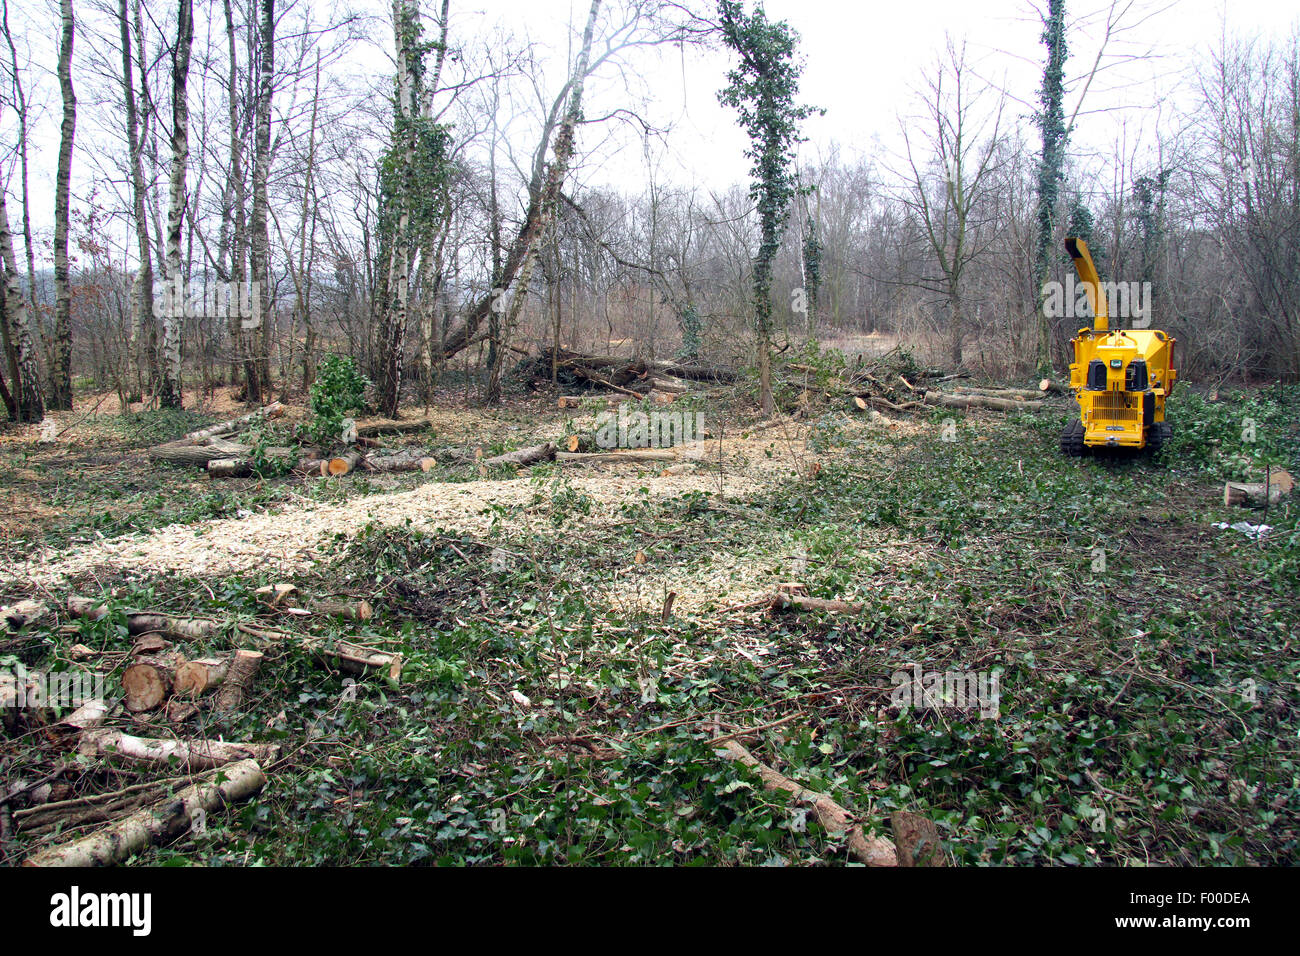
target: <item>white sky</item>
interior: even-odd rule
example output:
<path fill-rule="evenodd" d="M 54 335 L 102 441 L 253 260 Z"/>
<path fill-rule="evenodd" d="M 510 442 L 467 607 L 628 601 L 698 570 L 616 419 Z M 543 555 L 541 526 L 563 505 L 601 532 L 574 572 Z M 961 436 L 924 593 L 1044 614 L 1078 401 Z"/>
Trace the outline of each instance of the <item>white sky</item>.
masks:
<path fill-rule="evenodd" d="M 967 42 L 968 56 L 983 78 L 1005 88 L 1013 99 L 1010 118 L 1028 116 L 1042 72 L 1041 26 L 1028 0 L 902 0 L 898 2 L 823 0 L 766 0 L 769 17 L 788 20 L 800 33 L 805 66 L 803 100 L 828 111 L 807 123 L 802 158 L 812 161 L 837 145 L 844 161 L 860 156 L 887 160 L 898 143 L 898 117 L 914 110 L 913 91 L 950 36 Z M 1223 21 L 1231 33 L 1284 36 L 1300 22 L 1293 6 L 1270 0 L 1136 0 L 1157 13 L 1111 52 L 1153 52 L 1156 56 L 1107 72 L 1092 86 L 1084 115 L 1071 142 L 1072 151 L 1105 154 L 1120 136 L 1148 135 L 1190 100 L 1186 69 L 1217 40 Z M 716 94 L 725 81 L 728 58 L 722 50 L 679 52 L 638 53 L 634 62 L 642 77 L 646 116 L 659 125 L 671 125 L 656 179 L 721 189 L 746 180 L 745 142 L 731 111 L 718 105 Z M 26 25 L 33 66 L 26 77 L 29 98 L 43 108 L 34 135 L 32 221 L 39 233 L 51 224 L 59 107 L 54 65 L 58 5 L 10 0 L 11 21 Z M 499 25 L 532 38 L 558 58 L 566 56 L 570 22 L 580 27 L 588 0 L 452 0 L 453 40 L 484 36 Z M 578 173 L 585 185 L 608 184 L 635 191 L 644 184 L 646 165 L 641 143 L 623 136 L 621 145 L 605 142 Z M 590 87 L 588 116 L 625 104 L 621 86 L 608 76 Z M 1095 29 L 1073 34 L 1068 77 L 1087 71 L 1097 50 Z M 353 57 L 348 69 L 382 76 L 392 69 L 388 61 L 370 48 Z M 74 162 L 74 201 L 90 191 L 88 162 Z M 88 118 L 79 125 L 77 151 L 94 150 L 96 131 Z M 1069 0 L 1068 11 L 1081 16 L 1106 7 L 1108 0 Z M 356 0 L 362 8 L 386 17 L 387 0 Z M 0 123 L 5 142 L 13 140 L 14 116 L 8 110 Z M 16 183 L 10 183 L 11 218 L 17 221 Z M 437 0 L 423 0 L 425 18 L 436 16 Z M 587 129 L 582 146 L 590 149 L 600 136 Z M 376 28 L 375 35 L 391 44 L 391 30 Z M 116 50 L 116 34 L 100 38 Z"/>

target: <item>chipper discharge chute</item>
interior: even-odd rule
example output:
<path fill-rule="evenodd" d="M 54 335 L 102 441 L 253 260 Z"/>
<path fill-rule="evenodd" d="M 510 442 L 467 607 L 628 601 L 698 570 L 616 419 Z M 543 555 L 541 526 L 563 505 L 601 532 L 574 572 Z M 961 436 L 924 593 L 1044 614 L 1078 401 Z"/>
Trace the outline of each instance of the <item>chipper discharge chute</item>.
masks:
<path fill-rule="evenodd" d="M 1102 447 L 1157 450 L 1171 438 L 1172 428 L 1165 420 L 1165 403 L 1178 377 L 1173 362 L 1175 340 L 1162 331 L 1146 329 L 1110 329 L 1108 288 L 1102 285 L 1085 240 L 1069 237 L 1064 241 L 1086 293 L 1094 318 L 1093 328 L 1080 329 L 1072 344 L 1074 359 L 1069 368 L 1071 389 L 1079 404 L 1079 416 L 1067 425 L 1061 436 L 1061 452 L 1073 456 L 1083 455 L 1086 449 Z"/>

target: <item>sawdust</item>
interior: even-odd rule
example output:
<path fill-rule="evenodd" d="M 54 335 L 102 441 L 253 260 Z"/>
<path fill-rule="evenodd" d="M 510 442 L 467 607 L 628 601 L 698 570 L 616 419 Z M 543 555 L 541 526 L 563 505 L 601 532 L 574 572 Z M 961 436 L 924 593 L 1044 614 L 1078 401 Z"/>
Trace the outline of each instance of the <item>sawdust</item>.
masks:
<path fill-rule="evenodd" d="M 306 503 L 283 510 L 160 528 L 147 534 L 129 534 L 66 552 L 29 557 L 25 562 L 0 565 L 0 581 L 48 586 L 64 578 L 106 565 L 126 571 L 173 572 L 199 576 L 219 576 L 256 569 L 291 575 L 337 553 L 343 539 L 351 538 L 368 526 L 408 526 L 421 530 L 443 529 L 477 537 L 498 532 L 552 535 L 563 533 L 552 518 L 574 492 L 589 499 L 590 513 L 572 517 L 586 527 L 601 527 L 622 520 L 620 506 L 637 498 L 663 499 L 694 492 L 742 499 L 793 475 L 806 474 L 809 463 L 817 458 L 807 447 L 808 428 L 786 423 L 733 436 L 674 448 L 680 462 L 697 465 L 692 473 L 666 476 L 644 465 L 563 466 L 563 484 L 526 477 L 468 482 L 431 481 L 412 490 L 363 496 L 338 504 Z M 463 434 L 471 428 L 482 436 L 485 424 L 483 413 L 436 409 L 435 432 Z M 848 420 L 850 430 L 903 426 Z M 491 424 L 508 433 L 522 428 L 503 420 Z"/>

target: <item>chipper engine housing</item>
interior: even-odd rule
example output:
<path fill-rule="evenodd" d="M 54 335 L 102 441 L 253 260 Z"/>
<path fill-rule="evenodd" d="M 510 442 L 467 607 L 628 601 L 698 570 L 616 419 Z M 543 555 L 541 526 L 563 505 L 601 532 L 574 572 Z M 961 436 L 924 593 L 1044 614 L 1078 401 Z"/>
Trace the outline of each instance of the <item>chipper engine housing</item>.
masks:
<path fill-rule="evenodd" d="M 1069 367 L 1071 389 L 1079 404 L 1079 417 L 1067 425 L 1061 436 L 1061 451 L 1076 457 L 1087 449 L 1103 447 L 1158 450 L 1172 435 L 1171 427 L 1165 420 L 1165 405 L 1178 376 L 1173 364 L 1175 340 L 1162 331 L 1146 329 L 1111 329 L 1109 323 L 1109 297 L 1100 280 L 1085 240 L 1067 237 L 1066 246 L 1086 293 L 1095 320 L 1092 328 L 1081 329 L 1072 341 L 1074 360 Z"/>

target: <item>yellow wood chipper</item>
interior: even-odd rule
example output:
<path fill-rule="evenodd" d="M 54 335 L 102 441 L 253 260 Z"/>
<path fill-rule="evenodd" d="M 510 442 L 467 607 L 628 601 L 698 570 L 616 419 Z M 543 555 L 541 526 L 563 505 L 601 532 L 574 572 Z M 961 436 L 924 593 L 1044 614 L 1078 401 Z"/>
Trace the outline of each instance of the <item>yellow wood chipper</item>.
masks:
<path fill-rule="evenodd" d="M 1068 456 L 1082 456 L 1088 448 L 1117 448 L 1158 450 L 1172 437 L 1172 428 L 1165 420 L 1165 404 L 1178 376 L 1173 364 L 1175 340 L 1162 331 L 1146 329 L 1110 329 L 1109 290 L 1102 284 L 1084 239 L 1067 238 L 1065 243 L 1086 294 L 1094 319 L 1092 328 L 1081 328 L 1072 342 L 1074 360 L 1070 366 L 1070 387 L 1079 404 L 1079 416 L 1068 424 L 1060 436 L 1061 451 Z"/>

